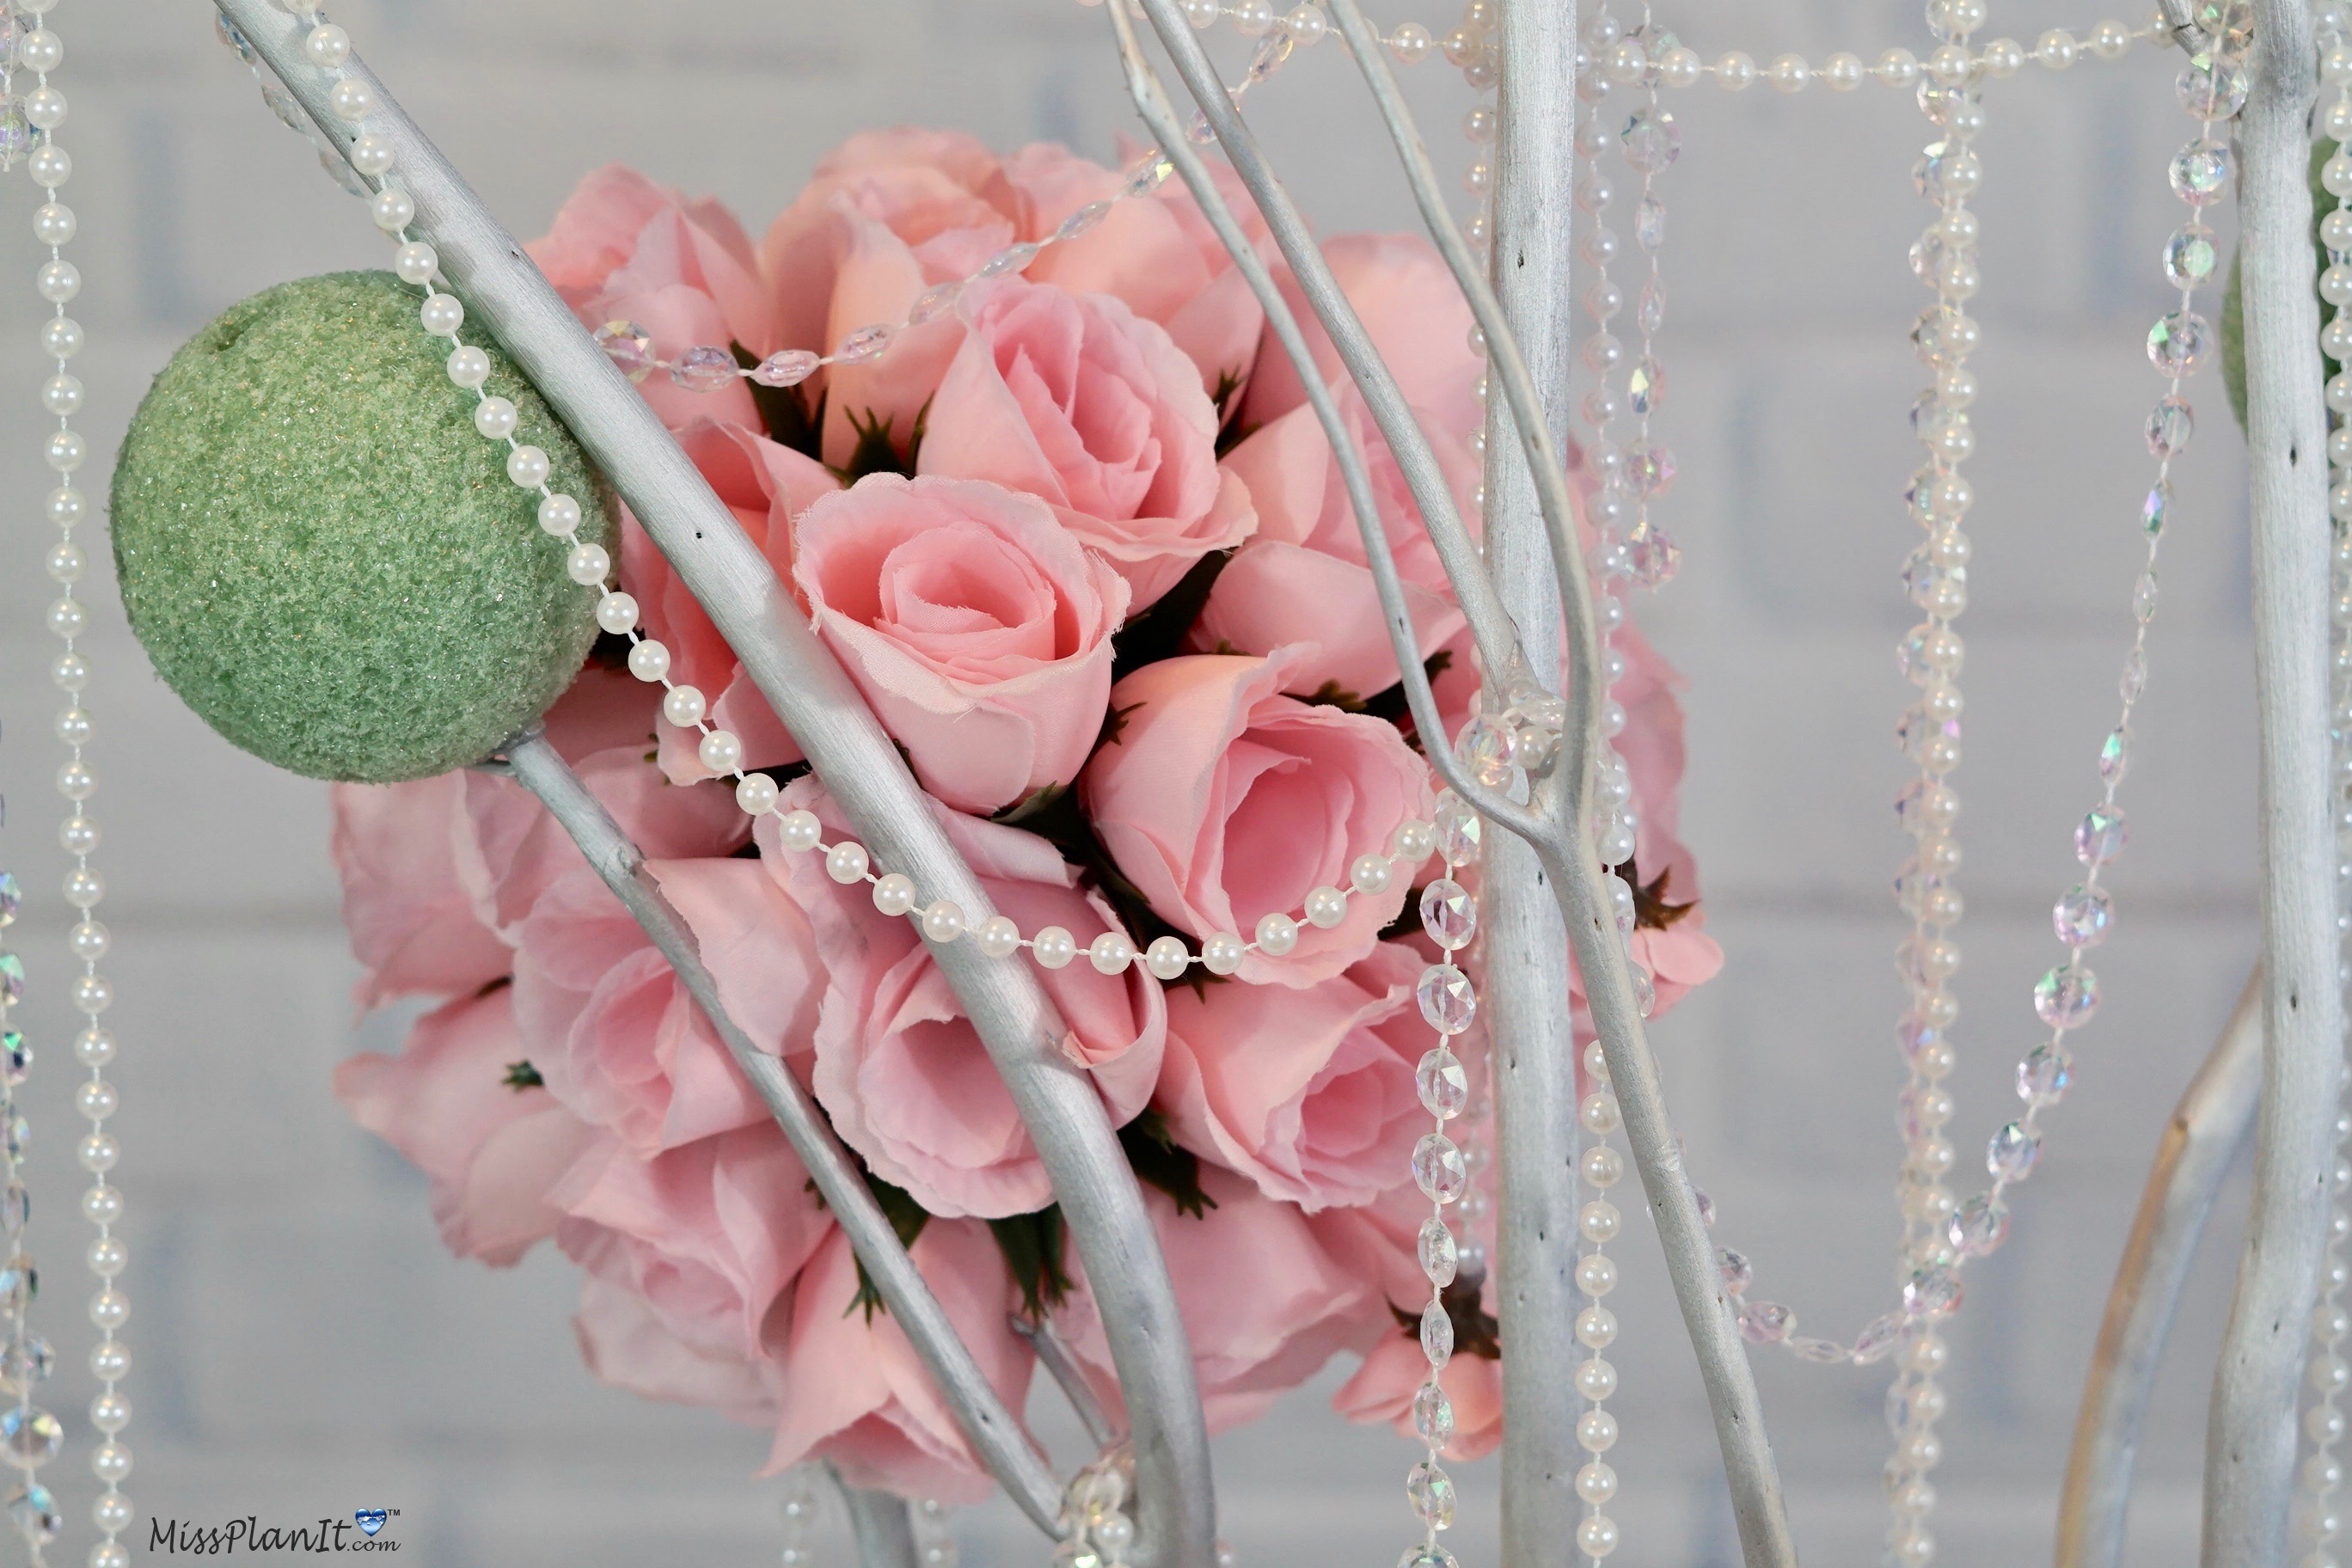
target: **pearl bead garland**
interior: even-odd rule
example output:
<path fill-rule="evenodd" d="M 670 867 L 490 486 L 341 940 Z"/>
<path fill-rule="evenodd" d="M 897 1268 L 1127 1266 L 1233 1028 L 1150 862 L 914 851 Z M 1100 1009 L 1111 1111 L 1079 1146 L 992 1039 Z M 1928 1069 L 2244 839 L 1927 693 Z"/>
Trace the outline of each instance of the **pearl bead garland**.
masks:
<path fill-rule="evenodd" d="M 45 460 L 60 481 L 46 500 L 45 513 L 60 532 L 44 564 L 62 594 L 48 608 L 46 623 L 63 646 L 52 667 L 52 681 L 66 697 L 54 729 L 68 752 L 57 784 L 68 805 L 58 840 L 74 860 L 62 886 L 65 900 L 81 913 L 68 942 L 81 969 L 69 986 L 69 1001 L 86 1019 L 75 1052 L 91 1074 L 76 1097 L 90 1130 L 77 1147 L 78 1162 L 93 1178 L 80 1208 L 98 1232 L 86 1258 L 99 1283 L 88 1310 L 100 1335 L 89 1364 L 101 1387 L 91 1406 L 92 1424 L 102 1436 L 90 1462 L 102 1489 L 92 1511 L 100 1537 L 88 1554 L 91 1568 L 124 1568 L 130 1554 L 118 1538 L 135 1515 L 120 1485 L 131 1467 L 131 1450 L 118 1439 L 131 1411 L 119 1387 L 130 1360 L 116 1333 L 129 1316 L 128 1298 L 115 1283 L 128 1258 L 113 1230 L 124 1212 L 121 1194 L 105 1179 L 121 1156 L 118 1142 L 103 1125 L 120 1100 L 103 1073 L 117 1047 L 98 1020 L 113 1000 L 112 985 L 97 968 L 111 940 L 93 913 L 105 887 L 90 860 L 101 836 L 86 805 L 97 780 L 83 753 L 96 728 L 80 698 L 90 671 L 76 643 L 90 626 L 89 611 L 73 594 L 89 563 L 73 533 L 91 510 L 71 479 L 87 457 L 88 443 L 69 422 L 84 405 L 84 387 L 68 367 L 86 337 L 65 306 L 79 293 L 80 274 L 61 252 L 79 226 L 60 195 L 73 164 L 54 133 L 68 113 L 65 97 L 47 81 L 63 60 L 63 44 L 42 20 L 57 0 L 18 0 L 36 25 L 15 39 L 15 62 L 0 99 L 0 164 L 16 162 L 12 150 L 25 145 L 31 178 L 48 194 L 34 218 L 35 237 L 50 251 L 35 281 L 53 310 L 39 331 L 40 350 L 55 365 L 40 389 L 43 405 L 59 423 L 45 440 Z M 0 1226 L 11 1254 L 0 1272 L 8 1314 L 8 1343 L 0 1355 L 0 1382 L 16 1394 L 16 1404 L 0 1415 L 6 1461 L 25 1472 L 9 1500 L 10 1513 L 36 1563 L 61 1527 L 48 1492 L 33 1475 L 63 1444 L 63 1425 L 30 1402 L 35 1385 L 50 1373 L 51 1352 L 26 1329 L 25 1315 L 33 1293 L 33 1259 L 17 1248 L 28 1210 L 20 1165 L 26 1130 L 13 1094 L 31 1058 L 20 1034 L 0 1030 L 0 1113 L 5 1113 L 5 1183 L 0 1183 Z M 15 95 L 14 70 L 33 70 L 38 85 L 20 101 Z M 0 925 L 14 914 L 16 899 L 12 886 L 0 889 Z"/>

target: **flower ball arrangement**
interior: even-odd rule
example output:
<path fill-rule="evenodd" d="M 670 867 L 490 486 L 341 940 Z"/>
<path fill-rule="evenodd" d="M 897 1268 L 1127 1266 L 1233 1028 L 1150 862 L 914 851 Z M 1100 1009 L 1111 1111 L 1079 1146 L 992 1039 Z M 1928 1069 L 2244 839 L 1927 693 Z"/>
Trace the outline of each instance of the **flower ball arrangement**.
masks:
<path fill-rule="evenodd" d="M 1181 188 L 1120 199 L 1121 174 L 1045 143 L 999 157 L 963 134 L 903 129 L 853 138 L 756 242 L 729 212 L 613 167 L 587 177 L 530 254 L 610 349 L 766 557 L 891 734 L 994 905 L 1022 927 L 1202 940 L 1301 906 L 1433 804 L 1433 779 L 1400 696 L 1398 672 L 1330 448 L 1249 291 Z M 990 1484 L 784 1141 L 666 963 L 554 824 L 510 781 L 463 771 L 402 784 L 335 785 L 334 851 L 365 1005 L 428 998 L 400 1054 L 347 1061 L 335 1086 L 352 1115 L 423 1170 L 449 1249 L 499 1267 L 551 1240 L 583 1270 L 577 1340 L 594 1374 L 646 1396 L 707 1406 L 772 1433 L 771 1469 L 822 1456 L 856 1485 L 975 1501 Z M 1408 1175 L 1422 1112 L 1412 1074 L 1428 1038 L 1412 989 L 1432 957 L 1402 876 L 1277 958 L 1254 951 L 1232 976 L 1039 969 L 1147 1196 L 1173 1277 L 1213 1430 L 1250 1420 L 1342 1352 L 1362 1359 L 1337 1401 L 1348 1417 L 1405 1429 L 1425 1366 L 1410 1327 L 1429 1290 L 1412 1250 L 1426 1207 Z M 1021 1411 L 1035 1364 L 1011 1316 L 1049 1321 L 1116 1410 L 1106 1338 L 1038 1158 L 982 1044 L 912 926 L 777 842 L 778 816 L 748 819 L 607 637 L 547 716 L 547 734 L 646 855 L 740 1023 L 813 1092 L 1006 1406 Z M 1350 235 L 1325 248 L 1473 516 L 1484 413 L 1468 308 L 1423 241 Z M 1638 806 L 1636 952 L 1665 1006 L 1716 971 L 1689 853 L 1674 835 L 1683 744 L 1676 676 L 1628 629 L 1622 736 Z M 845 826 L 797 747 L 634 520 L 622 514 L 615 559 L 645 626 L 792 808 Z M 1450 727 L 1466 722 L 1477 679 L 1460 613 L 1389 453 L 1326 344 L 1320 368 L 1364 447 Z M 1483 1287 L 1491 1203 L 1473 1191 L 1447 1386 L 1462 1458 L 1500 1438 L 1499 1339 Z M 907 321 L 924 293 L 1107 201 L 1099 220 L 895 334 L 886 352 L 775 385 L 732 369 L 825 354 L 869 323 Z M 1476 1079 L 1486 1049 L 1475 1030 L 1461 1045 Z"/>

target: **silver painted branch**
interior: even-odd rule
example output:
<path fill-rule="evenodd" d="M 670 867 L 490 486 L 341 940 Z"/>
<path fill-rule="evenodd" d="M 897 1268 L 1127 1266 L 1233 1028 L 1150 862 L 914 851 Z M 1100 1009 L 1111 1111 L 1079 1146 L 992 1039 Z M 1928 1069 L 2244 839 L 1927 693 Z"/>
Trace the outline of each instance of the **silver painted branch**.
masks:
<path fill-rule="evenodd" d="M 2257 1128 L 2252 1213 L 2213 1392 L 2207 1435 L 2203 1568 L 2277 1568 L 2284 1563 L 2296 1455 L 2296 1403 L 2310 1317 L 2317 1298 L 2342 1065 L 2343 1030 L 2333 879 L 2336 857 L 2329 805 L 2327 671 L 2330 534 L 2322 376 L 2309 186 L 2307 118 L 2317 91 L 2317 54 L 2305 0 L 2253 0 L 2252 88 L 2239 121 L 2241 247 L 2246 373 L 2258 751 L 2259 878 L 2263 938 L 2265 1063 Z"/>
<path fill-rule="evenodd" d="M 1572 1481 L 1585 1457 L 1576 1439 L 1579 1403 L 1564 1396 L 1580 1356 L 1575 1339 L 1579 1134 L 1576 1051 L 1563 921 L 1538 855 L 1515 834 L 1491 833 L 1485 847 L 1480 896 L 1486 949 L 1483 1005 L 1493 1045 L 1490 1058 L 1498 1171 L 1497 1247 L 1490 1281 L 1510 1375 L 1504 1382 L 1502 1568 L 1537 1568 L 1560 1561 L 1583 1512 Z M 1500 66 L 1493 246 L 1495 286 L 1546 405 L 1555 441 L 1563 438 L 1570 395 L 1570 205 L 1558 198 L 1570 184 L 1577 30 L 1574 0 L 1500 0 L 1497 40 Z M 1507 405 L 1496 399 L 1489 405 L 1485 540 L 1487 568 L 1533 668 L 1548 674 L 1561 668 L 1561 625 L 1538 502 Z"/>
<path fill-rule="evenodd" d="M 2252 1124 L 2263 1072 L 2262 974 L 2257 965 L 2217 1043 L 2185 1090 L 2162 1135 L 2112 1289 L 2083 1397 L 2060 1508 L 2055 1568 L 2119 1568 L 2142 1423 L 2179 1303 L 2217 1194 Z"/>
<path fill-rule="evenodd" d="M 993 912 L 982 889 L 950 844 L 887 736 L 793 604 L 769 565 L 624 375 L 604 355 L 518 245 L 356 57 L 347 71 L 375 88 L 379 106 L 366 127 L 387 139 L 418 213 L 415 229 L 437 247 L 443 269 L 476 322 L 486 324 L 599 464 L 783 721 L 877 860 L 911 877 L 926 896 L 953 899 L 976 922 Z M 1139 1568 L 1209 1568 L 1213 1557 L 1214 1506 L 1207 1442 L 1188 1344 L 1155 1233 L 1091 1079 L 1059 1050 L 1067 1031 L 1026 964 L 986 959 L 970 941 L 933 948 L 934 957 L 986 1046 L 1042 1157 L 1098 1305 L 1135 1429 Z M 215 0 L 335 145 L 347 151 L 356 130 L 331 112 L 329 77 L 304 60 L 301 23 L 264 0 Z"/>
<path fill-rule="evenodd" d="M 790 1142 L 892 1316 L 931 1373 L 977 1456 L 1022 1510 L 1050 1533 L 1059 1512 L 1061 1489 L 965 1347 L 830 1126 L 777 1057 L 759 1047 L 729 1016 L 691 931 L 667 900 L 640 852 L 536 728 L 508 745 L 502 771 L 538 798 L 669 963 Z"/>
<path fill-rule="evenodd" d="M 1015 1312 L 1007 1316 L 1010 1328 L 1029 1343 L 1043 1366 L 1064 1394 L 1099 1453 L 1120 1436 L 1090 1384 L 1049 1320 L 1033 1320 Z"/>
<path fill-rule="evenodd" d="M 857 1545 L 861 1568 L 919 1568 L 919 1555 L 908 1500 L 891 1493 L 853 1487 L 834 1471 L 834 1479 L 839 1489 Z"/>
<path fill-rule="evenodd" d="M 2194 20 L 2192 0 L 2158 0 L 2159 14 L 2175 42 L 2193 58 L 2208 47 L 2209 40 Z"/>
<path fill-rule="evenodd" d="M 1353 441 L 1295 316 L 1201 158 L 1192 149 L 1122 6 L 1107 6 L 1132 99 L 1142 119 L 1180 174 L 1266 313 L 1268 326 L 1300 377 L 1305 396 L 1331 446 L 1358 527 L 1413 719 L 1421 734 L 1438 741 L 1423 749 L 1439 774 L 1482 812 L 1529 833 L 1539 826 L 1528 812 L 1470 777 L 1446 745 L 1444 733 L 1362 454 Z M 1489 588 L 1464 603 L 1475 629 L 1487 617 L 1486 635 L 1516 649 L 1516 633 Z M 1335 319 L 1324 293 L 1310 288 L 1307 296 L 1328 329 Z M 1250 184 L 1261 205 L 1279 193 Z M 1353 374 L 1356 350 L 1343 347 L 1339 353 Z M 1334 281 L 1327 293 L 1347 309 Z"/>

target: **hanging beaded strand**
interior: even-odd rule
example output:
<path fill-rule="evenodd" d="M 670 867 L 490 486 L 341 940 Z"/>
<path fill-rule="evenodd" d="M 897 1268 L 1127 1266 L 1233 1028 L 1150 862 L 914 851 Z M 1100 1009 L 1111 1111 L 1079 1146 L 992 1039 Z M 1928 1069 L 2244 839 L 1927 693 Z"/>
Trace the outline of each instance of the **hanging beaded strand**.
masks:
<path fill-rule="evenodd" d="M 1657 177 L 1679 156 L 1681 133 L 1674 116 L 1661 102 L 1659 89 L 1664 58 L 1679 50 L 1671 37 L 1660 33 L 1648 0 L 1643 0 L 1638 29 L 1611 46 L 1606 58 L 1609 79 L 1618 85 L 1638 89 L 1644 97 L 1615 135 L 1622 159 L 1641 183 L 1634 210 L 1634 237 L 1647 270 L 1634 312 L 1636 341 L 1624 368 L 1624 409 L 1634 420 L 1634 432 L 1618 469 L 1624 489 L 1629 492 L 1634 518 L 1624 532 L 1632 574 L 1653 591 L 1664 585 L 1677 571 L 1681 552 L 1672 538 L 1651 516 L 1651 502 L 1671 487 L 1677 468 L 1670 447 L 1652 440 L 1651 419 L 1664 393 L 1664 374 L 1655 353 L 1655 337 L 1664 321 L 1664 294 L 1660 260 L 1666 213 L 1656 189 Z M 1612 310 L 1622 303 L 1605 280 L 1595 289 L 1609 288 Z"/>
<path fill-rule="evenodd" d="M 2343 1299 L 2352 1268 L 2344 1253 L 2352 1221 L 2346 1205 L 2352 1173 L 2346 1152 L 2352 1141 L 2352 1110 L 2339 1106 L 2330 1225 L 2324 1259 L 2321 1299 L 2314 1312 L 2306 1370 L 2312 1394 L 2303 1424 L 2312 1447 L 2301 1474 L 2315 1568 L 2336 1568 L 2333 1547 L 2342 1529 L 2336 1500 L 2345 1476 L 2338 1454 L 2347 1426 L 2341 1404 L 2352 1374 L 2341 1348 L 2352 1327 Z M 2333 771 L 2337 805 L 2339 926 L 2352 925 L 2352 380 L 2339 372 L 2326 389 L 2336 427 L 2329 435 L 2330 508 L 2335 525 L 2330 599 L 2335 640 L 2331 655 Z M 2322 352 L 2342 363 L 2352 350 L 2352 14 L 2335 0 L 2322 0 L 2313 7 L 2324 84 L 2334 91 L 2315 120 L 2316 135 L 2336 147 L 2321 169 L 2321 184 L 2336 204 L 2321 220 L 2320 236 L 2329 259 L 2319 284 L 2323 298 L 2336 313 L 2322 331 Z"/>

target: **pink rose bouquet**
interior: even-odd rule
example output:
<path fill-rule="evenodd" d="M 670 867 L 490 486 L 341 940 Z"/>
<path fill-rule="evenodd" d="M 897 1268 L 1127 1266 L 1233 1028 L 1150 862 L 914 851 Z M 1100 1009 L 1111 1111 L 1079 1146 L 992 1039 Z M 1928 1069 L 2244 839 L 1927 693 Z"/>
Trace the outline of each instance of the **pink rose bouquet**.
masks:
<path fill-rule="evenodd" d="M 1314 897 L 1433 807 L 1433 788 L 1329 445 L 1254 300 L 1188 196 L 1043 144 L 1002 158 L 960 133 L 902 130 L 857 136 L 828 158 L 758 243 L 727 211 L 613 167 L 584 180 L 531 253 L 668 425 L 880 719 L 996 908 L 1023 931 L 1204 940 L 1296 920 L 1221 973 L 1040 968 L 1069 1033 L 1060 1043 L 1118 1130 L 1170 1259 L 1213 1426 L 1250 1420 L 1340 1352 L 1363 1357 L 1338 1403 L 1350 1418 L 1404 1426 L 1423 1364 L 1409 1328 L 1428 1289 L 1414 1260 L 1415 1066 L 1431 1041 L 1412 993 L 1429 958 L 1404 875 L 1307 921 Z M 334 843 L 364 1007 L 405 996 L 430 1002 L 399 1054 L 345 1062 L 335 1087 L 355 1118 L 424 1171 L 446 1244 L 497 1266 L 550 1239 L 583 1272 L 577 1341 L 595 1375 L 647 1396 L 703 1405 L 770 1431 L 772 1467 L 824 1456 L 857 1483 L 968 1500 L 989 1483 L 948 1410 L 705 1016 L 562 834 L 510 782 L 467 773 L 390 787 L 338 786 Z M 732 1018 L 803 1084 L 856 1159 L 986 1375 L 1018 1412 L 1034 1365 L 1006 1314 L 1049 1320 L 1114 1403 L 1105 1331 L 1029 1134 L 916 924 L 784 845 L 778 815 L 749 819 L 609 637 L 547 720 L 550 737 L 633 838 L 696 938 Z M 1411 397 L 1465 516 L 1478 483 L 1479 377 L 1465 306 L 1431 247 L 1411 237 L 1347 237 L 1328 247 L 1335 270 Z M 1628 633 L 1624 754 L 1639 814 L 1635 948 L 1667 1006 L 1718 967 L 1675 815 L 1684 752 L 1675 671 Z M 618 556 L 646 633 L 793 809 L 838 829 L 836 808 L 715 629 L 632 519 Z M 1366 453 L 1440 702 L 1457 725 L 1476 679 L 1455 601 L 1391 458 L 1319 336 L 1318 365 Z M 1475 1456 L 1500 1440 L 1499 1343 L 1475 1221 L 1454 1287 L 1456 1451 Z M 1459 1042 L 1477 1093 L 1486 1048 L 1475 1030 Z"/>

